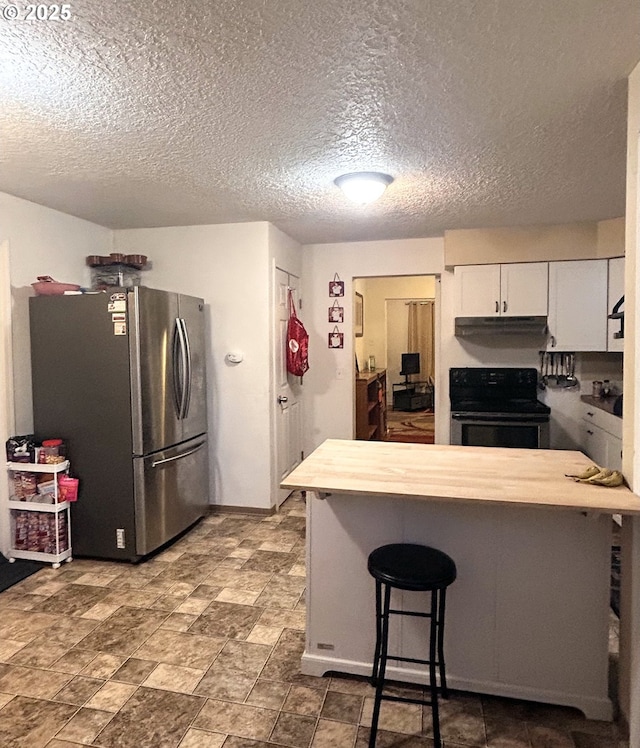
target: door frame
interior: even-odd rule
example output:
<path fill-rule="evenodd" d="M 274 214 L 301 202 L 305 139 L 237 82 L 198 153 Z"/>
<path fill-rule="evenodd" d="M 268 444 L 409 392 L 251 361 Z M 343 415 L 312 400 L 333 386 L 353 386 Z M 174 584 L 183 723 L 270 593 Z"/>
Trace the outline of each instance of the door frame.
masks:
<path fill-rule="evenodd" d="M 279 406 L 277 402 L 276 394 L 278 378 L 277 365 L 277 354 L 276 347 L 279 343 L 279 338 L 276 331 L 276 323 L 275 314 L 277 291 L 277 275 L 279 271 L 297 279 L 298 283 L 297 292 L 298 307 L 300 303 L 302 288 L 302 279 L 300 274 L 282 267 L 274 259 L 272 263 L 271 276 L 270 310 L 271 324 L 271 381 L 269 390 L 270 394 L 271 444 L 271 485 L 270 506 L 272 511 L 277 511 L 281 505 L 290 494 L 291 490 L 280 488 L 277 422 Z M 303 428 L 303 391 L 300 391 L 298 400 L 301 411 L 301 449 L 303 449 L 304 440 L 302 432 Z"/>
<path fill-rule="evenodd" d="M 382 275 L 365 275 L 361 274 L 355 275 L 351 278 L 352 290 L 356 280 L 368 280 L 374 278 L 388 278 L 417 277 L 434 278 L 434 356 L 436 364 L 434 374 L 434 412 L 435 416 L 434 425 L 435 432 L 434 437 L 435 444 L 448 444 L 449 436 L 449 422 L 443 420 L 448 412 L 448 387 L 445 391 L 445 378 L 442 373 L 440 364 L 442 360 L 441 341 L 441 273 L 431 273 L 415 273 L 392 275 L 386 274 Z M 355 386 L 355 356 L 356 346 L 355 329 L 352 325 L 352 332 L 354 359 L 352 366 L 352 428 L 353 438 L 355 438 Z M 386 334 L 386 314 L 385 316 L 385 336 Z"/>
<path fill-rule="evenodd" d="M 12 294 L 10 264 L 10 248 L 8 239 L 0 242 L 0 318 L 2 322 L 2 332 L 0 340 L 0 391 L 5 394 L 0 397 L 0 431 L 2 440 L 6 441 L 15 431 L 15 415 L 13 369 L 12 301 Z M 8 480 L 5 478 L 0 481 L 0 552 L 6 556 L 10 547 L 10 527 L 8 503 L 9 499 Z"/>

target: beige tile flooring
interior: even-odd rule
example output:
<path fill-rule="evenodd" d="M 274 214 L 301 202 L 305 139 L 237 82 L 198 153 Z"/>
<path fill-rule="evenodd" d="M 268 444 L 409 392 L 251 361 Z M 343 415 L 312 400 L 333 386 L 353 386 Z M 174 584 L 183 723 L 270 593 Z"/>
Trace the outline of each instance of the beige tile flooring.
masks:
<path fill-rule="evenodd" d="M 269 517 L 214 513 L 162 553 L 139 566 L 79 559 L 56 570 L 46 568 L 0 595 L 0 748 L 214 748 L 365 748 L 372 709 L 372 689 L 364 680 L 350 677 L 312 677 L 300 675 L 299 664 L 304 642 L 304 500 L 294 493 L 277 514 Z M 456 692 L 442 706 L 441 727 L 446 748 L 468 746 L 498 748 L 620 748 L 625 745 L 614 724 L 588 721 L 575 710 Z M 418 705 L 383 703 L 378 747 L 432 748 L 429 710 Z"/>

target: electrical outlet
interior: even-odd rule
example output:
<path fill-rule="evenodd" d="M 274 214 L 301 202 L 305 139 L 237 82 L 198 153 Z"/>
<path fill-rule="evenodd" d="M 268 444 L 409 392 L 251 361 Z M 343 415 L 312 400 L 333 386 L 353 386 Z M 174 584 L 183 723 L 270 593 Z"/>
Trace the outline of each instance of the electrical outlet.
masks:
<path fill-rule="evenodd" d="M 116 544 L 118 549 L 125 549 L 125 530 L 119 527 L 116 531 Z"/>

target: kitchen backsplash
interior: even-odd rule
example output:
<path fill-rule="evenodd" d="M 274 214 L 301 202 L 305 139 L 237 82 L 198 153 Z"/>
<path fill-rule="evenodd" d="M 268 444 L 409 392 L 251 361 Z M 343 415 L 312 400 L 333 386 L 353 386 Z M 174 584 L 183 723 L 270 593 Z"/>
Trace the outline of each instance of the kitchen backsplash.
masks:
<path fill-rule="evenodd" d="M 591 394 L 591 385 L 593 381 L 600 381 L 609 380 L 611 390 L 611 394 L 616 395 L 622 393 L 623 389 L 623 358 L 622 354 L 601 353 L 579 353 L 581 380 L 581 394 Z"/>

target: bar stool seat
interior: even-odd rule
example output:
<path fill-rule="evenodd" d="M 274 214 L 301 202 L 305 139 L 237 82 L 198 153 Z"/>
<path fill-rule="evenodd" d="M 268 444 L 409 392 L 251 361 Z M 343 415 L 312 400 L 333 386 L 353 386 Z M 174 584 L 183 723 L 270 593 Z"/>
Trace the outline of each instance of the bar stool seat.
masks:
<path fill-rule="evenodd" d="M 446 588 L 456 580 L 457 571 L 454 561 L 442 551 L 423 545 L 404 543 L 384 545 L 372 551 L 368 558 L 368 571 L 374 577 L 376 585 L 376 644 L 372 676 L 372 683 L 376 689 L 369 744 L 369 748 L 375 748 L 380 710 L 382 700 L 406 702 L 431 706 L 435 748 L 441 748 L 438 703 L 438 695 L 448 696 L 446 681 L 443 646 Z M 388 654 L 389 617 L 395 615 L 430 618 L 429 659 L 409 658 Z M 386 665 L 389 659 L 397 661 L 429 665 L 429 700 L 388 695 L 384 693 Z M 412 591 L 431 592 L 430 613 L 390 609 L 391 588 Z"/>

